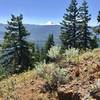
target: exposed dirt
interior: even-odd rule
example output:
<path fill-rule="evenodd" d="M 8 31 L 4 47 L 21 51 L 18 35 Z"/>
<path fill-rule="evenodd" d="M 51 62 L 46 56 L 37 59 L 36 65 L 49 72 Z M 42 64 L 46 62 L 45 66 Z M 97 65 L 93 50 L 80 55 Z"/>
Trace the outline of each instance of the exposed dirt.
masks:
<path fill-rule="evenodd" d="M 14 91 L 15 97 L 13 97 L 17 100 L 57 100 L 57 95 L 52 94 L 54 95 L 45 92 L 44 94 L 43 91 L 45 91 L 41 89 L 43 89 L 43 84 L 44 86 L 45 82 L 43 79 L 39 79 L 37 80 L 32 81 L 34 80 L 30 81 L 29 81 L 24 84 L 20 87 L 18 87 L 20 86 L 16 87 L 15 92 Z"/>
<path fill-rule="evenodd" d="M 75 99 L 76 97 L 73 99 L 67 99 L 70 100 L 79 100 L 79 97 L 82 100 L 93 100 L 91 99 L 96 100 L 94 99 L 99 100 L 100 100 L 100 87 L 99 87 L 97 86 L 99 85 L 100 86 L 100 66 L 100 62 L 99 62 L 92 60 L 87 60 L 89 61 L 84 61 L 81 63 L 77 65 L 79 66 L 75 66 L 70 69 L 70 77 L 71 81 L 68 83 L 58 88 L 58 92 L 60 92 L 57 94 L 62 93 L 63 96 L 64 94 L 66 99 L 68 97 L 65 96 L 69 95 L 69 92 L 71 96 L 72 95 L 71 97 L 73 97 L 73 95 L 76 95 L 77 97 L 77 99 Z M 97 80 L 98 82 L 98 83 L 97 85 Z M 64 100 L 65 100 L 65 99 L 61 99 Z M 96 92 L 93 92 L 94 91 Z"/>

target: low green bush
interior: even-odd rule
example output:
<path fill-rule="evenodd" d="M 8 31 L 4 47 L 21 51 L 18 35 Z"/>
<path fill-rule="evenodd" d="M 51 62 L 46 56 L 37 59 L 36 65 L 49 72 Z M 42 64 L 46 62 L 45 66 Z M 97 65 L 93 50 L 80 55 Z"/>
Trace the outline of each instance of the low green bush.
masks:
<path fill-rule="evenodd" d="M 68 80 L 69 79 L 67 70 L 65 68 L 61 68 L 53 63 L 49 64 L 47 64 L 47 65 L 43 63 L 38 63 L 40 64 L 36 65 L 35 69 L 36 67 L 37 76 L 38 74 L 40 78 L 41 77 L 46 80 L 50 87 L 51 86 L 52 87 L 56 86 L 57 89 L 57 85 L 58 86 L 67 82 Z M 51 88 L 53 89 L 55 88 Z"/>
<path fill-rule="evenodd" d="M 64 54 L 63 54 L 65 58 L 67 61 L 68 62 L 72 62 L 77 63 L 79 59 L 79 50 L 74 48 L 70 48 L 72 49 L 66 49 Z"/>
<path fill-rule="evenodd" d="M 91 52 L 89 51 L 85 53 L 80 56 L 80 60 L 86 60 L 93 59 L 94 58 L 94 54 Z"/>
<path fill-rule="evenodd" d="M 68 73 L 65 68 L 61 68 L 60 67 L 56 68 L 53 74 L 53 80 L 51 81 L 56 82 L 58 83 L 56 84 L 63 84 L 67 82 L 68 80 Z"/>
<path fill-rule="evenodd" d="M 45 69 L 44 71 L 45 63 L 46 62 L 37 62 L 39 63 L 35 64 L 35 68 L 36 72 L 39 76 L 44 77 Z"/>
<path fill-rule="evenodd" d="M 61 47 L 59 46 L 52 46 L 50 50 L 48 51 L 48 55 L 51 59 L 55 59 L 60 57 L 60 55 Z"/>

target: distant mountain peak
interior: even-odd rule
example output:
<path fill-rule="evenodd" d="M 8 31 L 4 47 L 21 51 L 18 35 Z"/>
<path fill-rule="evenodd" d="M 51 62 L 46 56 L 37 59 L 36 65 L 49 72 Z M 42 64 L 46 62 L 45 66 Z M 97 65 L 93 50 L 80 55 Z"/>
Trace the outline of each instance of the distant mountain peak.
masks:
<path fill-rule="evenodd" d="M 48 21 L 45 25 L 55 25 L 52 21 Z"/>

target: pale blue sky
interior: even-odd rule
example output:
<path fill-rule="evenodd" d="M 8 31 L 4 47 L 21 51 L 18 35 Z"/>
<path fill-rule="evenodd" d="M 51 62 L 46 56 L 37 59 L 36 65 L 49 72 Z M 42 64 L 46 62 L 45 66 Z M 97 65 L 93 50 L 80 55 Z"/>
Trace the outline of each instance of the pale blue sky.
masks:
<path fill-rule="evenodd" d="M 23 14 L 24 18 L 24 23 L 35 24 L 52 24 L 50 23 L 59 24 L 57 23 L 61 22 L 63 16 L 65 12 L 66 7 L 68 7 L 71 0 L 0 0 L 0 23 L 6 23 L 6 22 L 10 17 L 11 14 L 19 15 L 20 13 Z M 93 26 L 98 24 L 97 23 L 96 18 L 98 14 L 98 12 L 100 9 L 100 0 L 87 0 L 89 5 L 89 11 L 92 16 L 92 19 L 89 24 Z M 81 4 L 83 0 L 76 0 L 80 3 L 78 4 Z"/>

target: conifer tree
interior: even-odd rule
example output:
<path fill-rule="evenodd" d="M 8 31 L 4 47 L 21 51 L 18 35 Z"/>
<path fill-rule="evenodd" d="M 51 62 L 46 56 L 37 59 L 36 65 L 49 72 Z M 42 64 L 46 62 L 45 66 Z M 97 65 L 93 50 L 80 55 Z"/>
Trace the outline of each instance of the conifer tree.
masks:
<path fill-rule="evenodd" d="M 40 49 L 38 45 L 35 46 L 34 58 L 35 62 L 39 62 L 40 60 L 40 56 L 41 52 L 40 54 Z"/>
<path fill-rule="evenodd" d="M 31 55 L 31 65 L 32 63 L 31 70 L 34 66 L 35 60 L 35 54 L 34 56 L 35 52 L 35 43 L 31 42 L 29 42 L 29 48 Z"/>
<path fill-rule="evenodd" d="M 94 32 L 98 35 L 100 35 L 100 10 L 97 17 L 97 20 L 99 24 L 99 26 L 94 28 Z M 99 38 L 96 39 L 98 43 L 99 41 L 100 43 L 100 39 Z M 99 45 L 98 44 L 98 46 L 99 46 Z"/>
<path fill-rule="evenodd" d="M 54 46 L 55 42 L 54 44 L 54 39 L 53 34 L 49 34 L 48 39 L 45 44 L 45 49 L 47 54 L 48 50 L 50 50 L 51 47 Z"/>
<path fill-rule="evenodd" d="M 84 0 L 81 7 L 80 6 L 79 11 L 80 25 L 80 30 L 79 43 L 80 41 L 79 45 L 80 49 L 82 49 L 86 50 L 88 47 L 88 49 L 92 49 L 96 47 L 97 47 L 96 38 L 97 37 L 93 36 L 93 34 L 89 31 L 88 22 L 89 22 L 91 18 L 90 19 L 90 15 L 88 11 L 88 5 L 86 1 Z"/>
<path fill-rule="evenodd" d="M 93 36 L 93 38 L 92 38 L 90 43 L 91 47 L 91 49 L 98 48 L 98 42 L 97 44 L 98 40 L 97 37 L 95 36 L 97 35 Z"/>
<path fill-rule="evenodd" d="M 40 50 L 40 61 L 48 60 L 47 59 L 47 53 L 45 52 L 45 48 L 43 46 Z"/>
<path fill-rule="evenodd" d="M 78 4 L 76 0 L 71 0 L 71 4 L 69 6 L 66 10 L 66 12 L 63 17 L 63 19 L 61 23 L 61 33 L 60 37 L 62 44 L 63 48 L 71 48 L 72 47 L 77 48 L 78 44 L 77 40 L 79 27 L 78 22 L 78 15 L 79 11 L 78 13 L 77 3 Z"/>
<path fill-rule="evenodd" d="M 100 34 L 100 23 L 98 28 L 94 28 L 94 31 L 98 34 Z M 97 20 L 99 24 L 100 22 L 100 10 L 97 17 Z"/>
<path fill-rule="evenodd" d="M 22 72 L 23 70 L 27 70 L 29 66 L 31 66 L 30 60 L 31 62 L 31 57 L 29 49 L 29 45 L 27 41 L 26 42 L 26 38 L 29 34 L 27 30 L 25 28 L 22 21 L 23 20 L 23 16 L 22 15 L 18 16 L 16 16 L 12 15 L 11 18 L 10 22 L 9 20 L 8 22 L 8 26 L 6 28 L 7 31 L 5 33 L 3 47 L 2 45 L 3 54 L 1 58 L 2 61 L 1 62 L 4 67 L 8 67 L 5 69 L 9 70 L 7 71 L 13 73 L 18 72 Z"/>
<path fill-rule="evenodd" d="M 100 10 L 99 13 L 97 17 L 98 22 L 100 22 Z"/>

